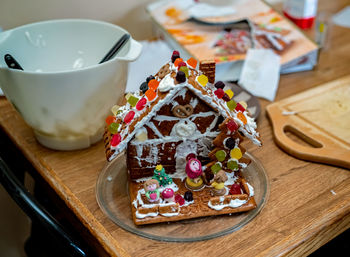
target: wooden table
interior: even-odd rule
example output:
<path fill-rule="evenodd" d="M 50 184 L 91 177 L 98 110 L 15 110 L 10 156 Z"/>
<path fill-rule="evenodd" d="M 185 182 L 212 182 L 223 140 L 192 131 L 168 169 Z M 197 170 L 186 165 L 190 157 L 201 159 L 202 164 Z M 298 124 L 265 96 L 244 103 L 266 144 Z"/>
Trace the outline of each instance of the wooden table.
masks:
<path fill-rule="evenodd" d="M 263 110 L 259 122 L 259 128 L 264 145 L 260 149 L 251 144 L 247 145 L 248 150 L 262 162 L 269 177 L 270 195 L 266 206 L 258 216 L 240 230 L 228 235 L 207 241 L 191 243 L 168 243 L 149 240 L 130 233 L 117 226 L 102 213 L 95 199 L 95 185 L 100 171 L 106 163 L 103 144 L 100 143 L 86 150 L 67 152 L 52 151 L 39 145 L 35 139 L 32 131 L 5 98 L 0 98 L 0 126 L 8 135 L 42 176 L 65 202 L 111 256 L 215 256 L 246 256 L 307 255 L 350 227 L 350 174 L 349 170 L 298 160 L 288 155 L 276 146 L 273 140 L 271 126 Z M 278 100 L 335 79 L 350 73 L 350 30 L 335 26 L 332 29 L 331 49 L 321 52 L 319 64 L 315 70 L 282 76 L 276 98 Z M 326 1 L 321 1 L 320 8 L 335 12 L 346 6 L 347 1 Z M 262 110 L 269 102 L 261 100 Z"/>

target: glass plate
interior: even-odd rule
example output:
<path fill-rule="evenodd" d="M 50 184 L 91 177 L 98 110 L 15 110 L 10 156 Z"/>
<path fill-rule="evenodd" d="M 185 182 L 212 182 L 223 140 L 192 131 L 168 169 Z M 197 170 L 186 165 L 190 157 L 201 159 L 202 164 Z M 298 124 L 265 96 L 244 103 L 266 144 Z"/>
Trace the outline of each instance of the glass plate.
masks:
<path fill-rule="evenodd" d="M 190 242 L 210 239 L 231 233 L 241 228 L 249 222 L 261 211 L 267 200 L 269 192 L 268 179 L 264 169 L 260 162 L 250 154 L 246 152 L 245 156 L 252 160 L 251 164 L 241 173 L 244 177 L 254 188 L 254 197 L 257 204 L 257 208 L 247 212 L 232 214 L 198 218 L 166 223 L 142 225 L 135 225 L 132 220 L 131 207 L 128 192 L 127 173 L 125 156 L 122 155 L 106 165 L 101 172 L 97 181 L 96 190 L 96 195 L 97 201 L 101 209 L 111 220 L 124 229 L 137 235 L 156 240 L 174 242 Z"/>

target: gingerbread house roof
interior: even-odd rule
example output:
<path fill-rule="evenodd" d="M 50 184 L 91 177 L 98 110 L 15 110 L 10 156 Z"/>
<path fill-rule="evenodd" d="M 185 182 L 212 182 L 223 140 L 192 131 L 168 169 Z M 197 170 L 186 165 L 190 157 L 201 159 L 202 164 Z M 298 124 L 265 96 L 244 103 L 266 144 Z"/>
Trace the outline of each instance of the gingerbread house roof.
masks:
<path fill-rule="evenodd" d="M 147 99 L 151 99 L 147 93 L 145 94 L 141 91 L 135 92 L 132 96 L 136 99 L 140 99 L 145 98 L 147 101 L 141 110 L 138 106 L 134 107 L 128 102 L 124 106 L 120 107 L 115 115 L 115 120 L 112 122 L 119 124 L 117 131 L 113 136 L 107 129 L 105 134 L 106 152 L 107 158 L 110 162 L 127 147 L 128 142 L 134 137 L 138 130 L 144 126 L 151 118 L 155 116 L 162 106 L 171 102 L 178 94 L 182 89 L 186 88 L 211 107 L 215 111 L 224 117 L 233 119 L 239 127 L 238 130 L 251 140 L 257 145 L 261 145 L 259 138 L 259 134 L 256 130 L 256 122 L 248 115 L 247 111 L 230 110 L 226 101 L 216 96 L 215 91 L 216 89 L 212 83 L 206 83 L 203 87 L 199 80 L 199 76 L 203 75 L 201 71 L 196 70 L 187 64 L 188 70 L 188 76 L 185 82 L 179 83 L 176 78 L 178 69 L 171 61 L 163 66 L 155 76 L 155 80 L 159 81 L 159 85 L 155 91 L 156 93 L 155 98 L 150 101 Z M 131 121 L 128 120 L 132 117 Z"/>

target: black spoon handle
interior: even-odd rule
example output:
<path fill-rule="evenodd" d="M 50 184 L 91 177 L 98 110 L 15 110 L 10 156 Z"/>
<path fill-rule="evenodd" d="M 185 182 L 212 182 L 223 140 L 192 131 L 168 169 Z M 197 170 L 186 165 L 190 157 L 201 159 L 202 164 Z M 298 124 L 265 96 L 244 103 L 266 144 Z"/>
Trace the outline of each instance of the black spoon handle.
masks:
<path fill-rule="evenodd" d="M 110 50 L 106 55 L 99 63 L 100 64 L 109 60 L 114 56 L 117 54 L 117 53 L 122 47 L 129 39 L 130 38 L 130 34 L 124 34 L 116 43 Z"/>
<path fill-rule="evenodd" d="M 9 68 L 14 69 L 16 69 L 23 70 L 23 69 L 19 64 L 14 58 L 13 56 L 9 54 L 5 54 L 4 59 Z"/>

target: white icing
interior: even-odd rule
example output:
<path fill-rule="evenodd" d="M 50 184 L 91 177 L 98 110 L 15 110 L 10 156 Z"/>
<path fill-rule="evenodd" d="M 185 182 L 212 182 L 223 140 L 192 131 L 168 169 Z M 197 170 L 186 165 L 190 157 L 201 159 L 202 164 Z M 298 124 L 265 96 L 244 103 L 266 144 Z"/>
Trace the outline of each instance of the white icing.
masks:
<path fill-rule="evenodd" d="M 161 80 L 159 84 L 158 89 L 161 92 L 166 92 L 170 90 L 174 87 L 175 87 L 174 80 L 171 76 L 171 73 L 168 74 Z"/>
<path fill-rule="evenodd" d="M 137 211 L 136 212 L 136 218 L 141 219 L 145 218 L 146 217 L 153 217 L 158 216 L 158 212 L 151 212 L 144 214 L 142 214 Z"/>
<path fill-rule="evenodd" d="M 246 183 L 248 187 L 249 191 L 249 197 L 250 197 L 254 196 L 254 188 L 248 183 Z"/>
<path fill-rule="evenodd" d="M 221 210 L 226 207 L 235 208 L 239 207 L 246 203 L 247 202 L 246 200 L 234 199 L 233 201 L 233 199 L 228 203 L 230 204 L 225 204 L 213 205 L 210 200 L 208 203 L 208 205 L 209 207 L 218 211 Z"/>
<path fill-rule="evenodd" d="M 170 136 L 174 136 L 183 137 L 187 138 L 192 136 L 197 130 L 197 128 L 195 124 L 193 122 L 189 121 L 180 121 L 174 125 L 172 130 L 170 134 Z"/>
<path fill-rule="evenodd" d="M 162 138 L 164 137 L 158 129 L 153 122 L 149 121 L 151 122 L 149 122 L 144 125 L 147 125 L 154 133 L 158 138 Z"/>

